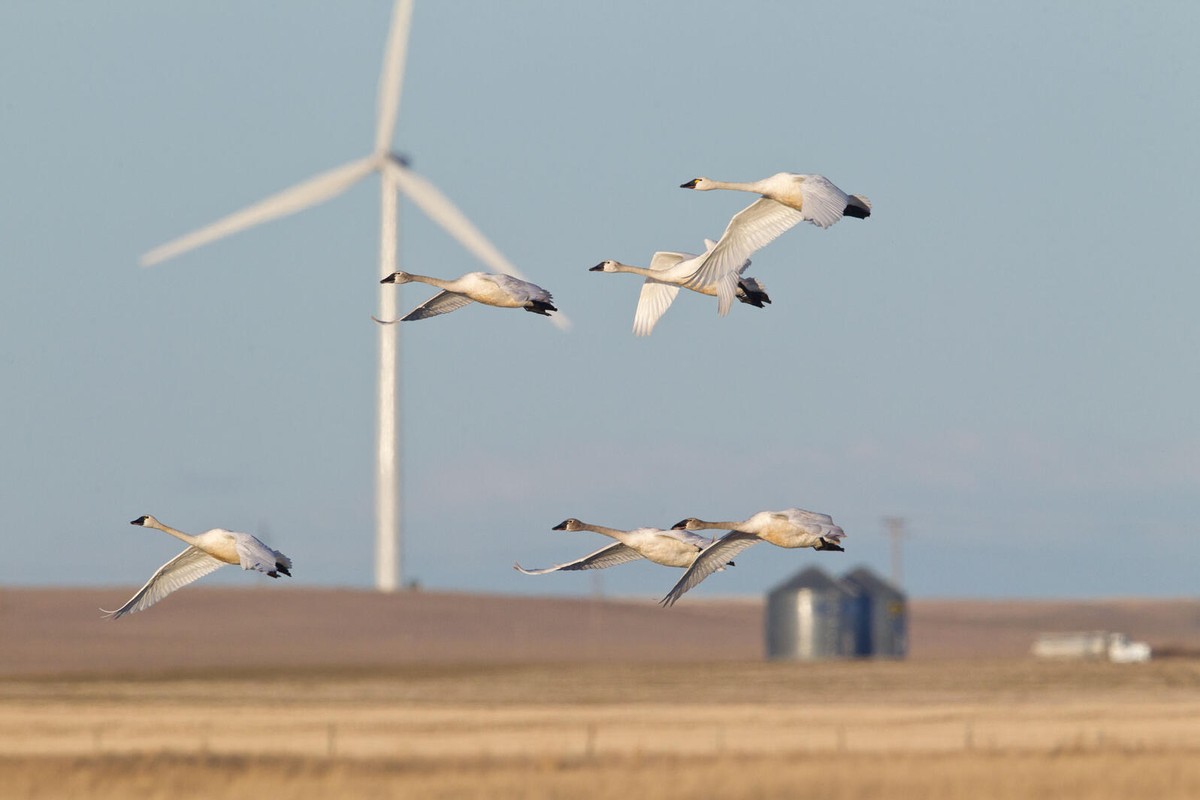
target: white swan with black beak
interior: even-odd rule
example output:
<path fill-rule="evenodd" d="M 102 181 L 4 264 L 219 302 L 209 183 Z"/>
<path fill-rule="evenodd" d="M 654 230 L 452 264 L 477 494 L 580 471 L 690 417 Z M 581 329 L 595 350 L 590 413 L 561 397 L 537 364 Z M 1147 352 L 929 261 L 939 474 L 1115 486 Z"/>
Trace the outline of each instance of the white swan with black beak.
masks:
<path fill-rule="evenodd" d="M 244 570 L 256 570 L 276 579 L 280 574 L 290 576 L 292 563 L 288 557 L 268 546 L 251 534 L 215 528 L 194 536 L 182 532 L 165 525 L 152 516 L 144 515 L 132 521 L 133 525 L 154 528 L 165 532 L 188 544 L 188 548 L 158 569 L 145 585 L 123 606 L 113 611 L 102 611 L 112 619 L 146 609 L 170 593 L 189 584 L 226 564 L 240 565 Z"/>

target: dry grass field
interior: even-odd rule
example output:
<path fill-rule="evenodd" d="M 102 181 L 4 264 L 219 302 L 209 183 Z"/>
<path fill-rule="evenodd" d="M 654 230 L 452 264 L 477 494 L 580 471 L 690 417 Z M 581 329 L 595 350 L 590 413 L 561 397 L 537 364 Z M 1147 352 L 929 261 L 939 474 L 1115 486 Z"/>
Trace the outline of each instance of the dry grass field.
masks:
<path fill-rule="evenodd" d="M 1200 796 L 1200 663 L 1178 659 L 1138 666 L 1044 664 L 1030 660 L 820 664 L 729 663 L 408 667 L 372 672 L 269 674 L 209 678 L 17 680 L 0 683 L 0 797 L 178 798 L 493 797 L 633 798 L 642 797 L 1186 798 Z"/>
<path fill-rule="evenodd" d="M 513 798 L 1058 798 L 1200 798 L 1200 661 L 1178 656 L 1141 665 L 1044 663 L 1023 656 L 1033 631 L 1061 618 L 1062 610 L 1018 603 L 1007 617 L 999 605 L 964 603 L 913 606 L 914 658 L 901 662 L 761 663 L 760 606 L 744 603 L 697 603 L 675 619 L 648 604 L 428 595 L 391 598 L 344 592 L 324 605 L 412 612 L 421 605 L 447 629 L 439 643 L 434 627 L 406 632 L 407 622 L 382 616 L 376 626 L 389 640 L 374 643 L 315 614 L 307 626 L 248 637 L 239 621 L 198 634 L 185 623 L 246 594 L 219 590 L 186 594 L 120 623 L 102 623 L 93 616 L 95 590 L 0 594 L 0 798 Z M 1107 619 L 1123 607 L 1130 634 L 1193 649 L 1200 604 L 1182 602 L 1073 609 Z M 989 628 L 1024 642 L 1017 654 L 962 656 L 957 641 L 936 645 L 937 629 L 984 639 Z M 301 599 L 254 593 L 262 608 L 291 620 Z M 36 658 L 46 628 L 59 631 Z M 924 656 L 917 656 L 918 625 L 924 626 Z M 555 636 L 580 645 L 564 653 Z M 461 636 L 477 629 L 476 648 Z"/>

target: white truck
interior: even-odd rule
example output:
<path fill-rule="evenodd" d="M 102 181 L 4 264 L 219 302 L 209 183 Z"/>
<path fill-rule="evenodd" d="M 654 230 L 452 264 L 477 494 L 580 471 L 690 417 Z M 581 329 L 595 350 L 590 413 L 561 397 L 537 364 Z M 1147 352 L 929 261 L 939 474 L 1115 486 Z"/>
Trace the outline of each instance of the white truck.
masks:
<path fill-rule="evenodd" d="M 1083 632 L 1060 632 L 1039 634 L 1031 651 L 1036 657 L 1055 659 L 1108 660 L 1115 663 L 1138 663 L 1150 660 L 1151 650 L 1147 643 L 1130 641 L 1126 634 L 1104 631 L 1087 631 Z"/>

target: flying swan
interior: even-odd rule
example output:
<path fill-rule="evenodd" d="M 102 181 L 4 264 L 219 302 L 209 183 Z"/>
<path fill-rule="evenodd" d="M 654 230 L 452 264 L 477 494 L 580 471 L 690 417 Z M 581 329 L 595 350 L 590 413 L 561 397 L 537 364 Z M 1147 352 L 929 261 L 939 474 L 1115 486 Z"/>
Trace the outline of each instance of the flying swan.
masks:
<path fill-rule="evenodd" d="M 545 568 L 535 569 L 528 569 L 523 567 L 518 563 L 514 563 L 514 569 L 526 575 L 540 575 L 558 571 L 571 571 L 607 568 L 643 558 L 642 554 L 619 541 L 573 561 Z"/>
<path fill-rule="evenodd" d="M 474 301 L 487 305 L 506 308 L 523 308 L 527 311 L 546 316 L 558 310 L 552 303 L 552 295 L 541 287 L 506 274 L 471 272 L 452 280 L 444 280 L 432 277 L 398 271 L 382 279 L 380 283 L 402 284 L 412 282 L 422 282 L 439 288 L 443 290 L 399 319 L 387 321 L 371 317 L 381 324 L 393 324 L 400 321 L 415 321 L 454 311 Z"/>
<path fill-rule="evenodd" d="M 783 548 L 812 548 L 816 550 L 844 551 L 839 542 L 846 535 L 841 527 L 834 524 L 831 516 L 796 508 L 791 508 L 780 511 L 762 511 L 741 522 L 710 522 L 691 517 L 676 523 L 672 529 L 691 531 L 707 529 L 726 529 L 730 532 L 714 542 L 699 555 L 677 583 L 661 602 L 662 606 L 671 606 L 685 593 L 716 571 L 719 566 L 759 541 L 765 541 Z"/>
<path fill-rule="evenodd" d="M 779 173 L 766 179 L 745 183 L 716 181 L 702 176 L 685 183 L 680 187 L 704 191 L 723 189 L 746 191 L 761 194 L 760 198 L 733 216 L 719 244 L 696 272 L 681 285 L 687 288 L 717 284 L 720 313 L 724 315 L 732 301 L 732 289 L 718 282 L 728 272 L 740 269 L 743 261 L 753 252 L 765 246 L 801 221 L 808 221 L 825 229 L 845 216 L 864 218 L 871 216 L 871 204 L 865 196 L 848 195 L 823 176 Z M 724 289 L 729 296 L 721 294 Z"/>
<path fill-rule="evenodd" d="M 575 518 L 568 518 L 551 529 L 558 531 L 590 531 L 617 539 L 616 543 L 574 561 L 548 568 L 528 570 L 515 563 L 514 568 L 525 574 L 537 575 L 557 571 L 562 571 L 604 568 L 643 558 L 662 565 L 683 568 L 690 566 L 703 549 L 712 544 L 712 539 L 684 530 L 666 530 L 655 528 L 641 528 L 630 530 L 621 530 L 585 523 Z M 723 569 L 726 564 L 733 565 L 731 560 L 714 566 L 712 571 Z"/>
<path fill-rule="evenodd" d="M 772 303 L 762 284 L 754 278 L 742 275 L 751 263 L 747 258 L 729 277 L 723 276 L 709 283 L 691 283 L 692 278 L 726 239 L 723 235 L 720 243 L 705 239 L 705 253 L 701 255 L 675 252 L 655 252 L 648 269 L 608 259 L 590 268 L 590 271 L 632 273 L 645 277 L 635 314 L 633 333 L 638 336 L 647 336 L 675 299 L 681 286 L 709 296 L 719 296 L 719 287 L 723 281 L 732 281 L 734 295 L 739 301 L 760 308 Z"/>
<path fill-rule="evenodd" d="M 225 564 L 240 564 L 244 570 L 258 570 L 275 579 L 281 574 L 291 576 L 292 561 L 286 556 L 270 548 L 253 535 L 216 528 L 194 536 L 182 532 L 165 525 L 152 516 L 144 515 L 132 521 L 132 525 L 154 528 L 165 532 L 185 542 L 190 546 L 158 569 L 145 585 L 125 604 L 115 611 L 100 610 L 113 620 L 128 614 L 144 610 L 170 593 L 210 573 Z"/>

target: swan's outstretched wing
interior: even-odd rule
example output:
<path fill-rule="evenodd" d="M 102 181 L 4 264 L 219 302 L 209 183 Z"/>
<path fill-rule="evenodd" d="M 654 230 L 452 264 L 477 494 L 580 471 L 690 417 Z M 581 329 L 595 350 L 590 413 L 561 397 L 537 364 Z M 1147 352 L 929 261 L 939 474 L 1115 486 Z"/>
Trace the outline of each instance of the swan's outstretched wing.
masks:
<path fill-rule="evenodd" d="M 702 551 L 680 579 L 660 603 L 665 607 L 672 606 L 682 595 L 727 564 L 737 555 L 760 540 L 756 535 L 739 531 L 731 531 Z"/>
<path fill-rule="evenodd" d="M 782 519 L 798 523 L 806 521 L 830 525 L 834 524 L 832 517 L 827 514 L 819 512 L 814 512 L 798 508 L 790 508 L 780 512 L 771 512 L 776 516 Z"/>
<path fill-rule="evenodd" d="M 852 198 L 822 175 L 806 175 L 799 185 L 802 198 L 801 213 L 804 219 L 824 229 L 835 223 L 843 217 L 847 205 L 852 202 Z M 865 209 L 869 212 L 870 205 L 867 201 Z"/>
<path fill-rule="evenodd" d="M 553 302 L 553 296 L 541 286 L 506 274 L 491 274 L 483 273 L 480 278 L 492 282 L 513 297 L 522 301 L 537 300 L 544 302 Z"/>
<path fill-rule="evenodd" d="M 714 540 L 706 536 L 694 532 L 681 529 L 667 529 L 658 531 L 659 535 L 665 536 L 695 547 L 700 550 L 712 545 Z"/>
<path fill-rule="evenodd" d="M 822 526 L 821 538 L 831 541 L 834 543 L 838 543 L 847 536 L 841 526 L 833 525 Z"/>
<path fill-rule="evenodd" d="M 635 314 L 633 329 L 634 334 L 638 336 L 649 336 L 657 322 L 670 306 L 678 294 L 679 286 L 661 283 L 649 278 L 643 284 Z"/>
<path fill-rule="evenodd" d="M 430 299 L 416 307 L 403 317 L 395 320 L 382 320 L 372 315 L 372 319 L 378 323 L 388 325 L 401 321 L 411 321 L 423 319 L 451 312 L 471 303 L 472 299 L 462 294 L 446 291 L 441 291 Z"/>
<path fill-rule="evenodd" d="M 245 570 L 256 570 L 277 578 L 277 571 L 290 576 L 292 562 L 288 557 L 279 552 L 272 549 L 256 537 L 249 534 L 243 534 L 236 537 L 235 545 L 239 556 L 241 567 Z"/>
<path fill-rule="evenodd" d="M 664 283 L 648 277 L 642 287 L 635 313 L 633 331 L 636 336 L 649 336 L 657 322 L 673 302 L 678 294 L 679 287 L 671 283 Z M 668 273 L 685 261 L 696 258 L 695 254 L 669 251 L 660 251 L 653 254 L 649 269 L 656 272 Z M 668 280 L 674 279 L 669 275 Z"/>
<path fill-rule="evenodd" d="M 601 569 L 643 558 L 640 553 L 620 542 L 616 542 L 574 561 L 541 569 L 526 569 L 515 563 L 513 568 L 527 575 L 539 575 L 557 571 L 568 571 L 594 569 Z"/>
<path fill-rule="evenodd" d="M 159 568 L 149 580 L 126 604 L 114 611 L 101 610 L 111 619 L 116 619 L 128 614 L 146 609 L 170 593 L 210 573 L 223 565 L 223 562 L 194 547 L 189 547 Z"/>
<path fill-rule="evenodd" d="M 804 214 L 767 198 L 760 198 L 735 215 L 715 247 L 707 253 L 701 265 L 682 285 L 687 288 L 715 284 L 718 290 L 718 311 L 721 316 L 727 314 L 735 295 L 738 276 L 749 256 L 806 218 Z"/>
<path fill-rule="evenodd" d="M 665 271 L 670 269 L 685 260 L 697 257 L 693 254 L 669 251 L 660 251 L 653 254 L 649 267 L 649 269 L 656 271 Z"/>

